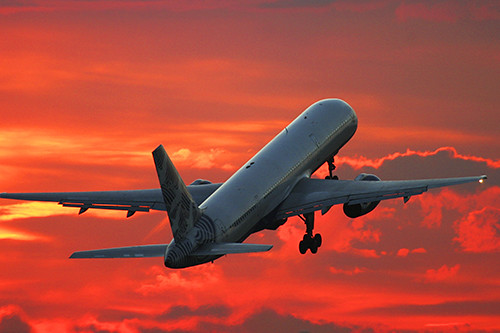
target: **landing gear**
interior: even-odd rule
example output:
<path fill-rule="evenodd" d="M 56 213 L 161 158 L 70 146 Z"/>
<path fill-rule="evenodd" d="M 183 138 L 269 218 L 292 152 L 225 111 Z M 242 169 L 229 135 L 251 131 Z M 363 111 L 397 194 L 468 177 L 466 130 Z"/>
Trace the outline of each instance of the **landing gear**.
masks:
<path fill-rule="evenodd" d="M 320 234 L 313 235 L 314 223 L 314 212 L 309 213 L 303 215 L 305 216 L 303 217 L 299 215 L 299 217 L 303 220 L 306 225 L 306 233 L 303 238 L 299 243 L 299 252 L 304 255 L 308 249 L 314 254 L 317 253 L 318 248 L 322 245 L 322 238 Z"/>
<path fill-rule="evenodd" d="M 327 179 L 337 180 L 339 179 L 338 176 L 334 175 L 333 176 L 333 172 L 336 168 L 335 164 L 334 163 L 334 156 L 332 156 L 326 161 L 328 164 L 329 171 L 329 175 L 324 178 Z"/>

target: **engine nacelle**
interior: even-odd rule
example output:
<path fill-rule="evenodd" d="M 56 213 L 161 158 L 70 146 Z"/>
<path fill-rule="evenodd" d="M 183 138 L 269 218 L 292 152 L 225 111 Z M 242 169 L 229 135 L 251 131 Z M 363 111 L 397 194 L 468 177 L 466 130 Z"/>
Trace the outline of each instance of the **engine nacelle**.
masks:
<path fill-rule="evenodd" d="M 201 179 L 197 179 L 190 184 L 191 185 L 204 185 L 211 184 L 213 183 L 207 180 Z"/>
<path fill-rule="evenodd" d="M 376 201 L 372 202 L 356 204 L 350 204 L 345 203 L 343 206 L 343 210 L 346 216 L 353 218 L 359 217 L 364 215 L 370 212 L 376 208 L 380 201 Z M 353 180 L 358 181 L 380 181 L 380 178 L 372 174 L 368 174 L 362 173 Z"/>

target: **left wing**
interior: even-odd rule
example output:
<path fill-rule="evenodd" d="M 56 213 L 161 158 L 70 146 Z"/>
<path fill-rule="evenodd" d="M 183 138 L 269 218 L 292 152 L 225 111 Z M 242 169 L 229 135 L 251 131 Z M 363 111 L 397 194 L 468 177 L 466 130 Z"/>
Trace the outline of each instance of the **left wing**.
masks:
<path fill-rule="evenodd" d="M 429 189 L 472 182 L 479 181 L 481 182 L 488 177 L 484 176 L 474 177 L 449 178 L 439 179 L 394 181 L 368 181 L 346 180 L 327 180 L 306 178 L 300 181 L 285 200 L 278 208 L 276 218 L 282 219 L 321 210 L 324 215 L 333 205 L 347 203 L 351 205 L 367 203 L 401 197 L 407 202 L 411 196 L 421 194 Z"/>
<path fill-rule="evenodd" d="M 79 215 L 90 209 L 98 209 L 121 210 L 127 211 L 127 217 L 132 216 L 135 212 L 140 211 L 148 212 L 151 210 L 166 210 L 165 204 L 163 200 L 161 189 L 147 189 L 144 190 L 106 191 L 90 192 L 65 192 L 43 193 L 0 193 L 0 198 L 34 201 L 40 201 L 57 202 L 64 207 L 76 207 L 80 208 Z M 191 185 L 187 186 L 188 190 L 195 201 L 199 204 L 214 192 L 222 184 L 204 184 L 200 185 Z"/>

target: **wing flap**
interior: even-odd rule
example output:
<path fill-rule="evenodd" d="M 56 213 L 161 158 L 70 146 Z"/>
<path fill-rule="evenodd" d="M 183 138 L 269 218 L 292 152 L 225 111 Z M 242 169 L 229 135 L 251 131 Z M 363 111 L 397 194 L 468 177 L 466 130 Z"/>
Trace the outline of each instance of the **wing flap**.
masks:
<path fill-rule="evenodd" d="M 163 257 L 167 248 L 168 244 L 157 244 L 155 245 L 150 245 L 136 246 L 113 248 L 84 251 L 74 252 L 70 257 L 70 259 L 84 259 L 107 258 L 135 258 L 158 257 Z"/>
<path fill-rule="evenodd" d="M 276 219 L 282 219 L 294 216 L 308 213 L 320 210 L 325 214 L 331 206 L 345 203 L 354 204 L 367 203 L 401 197 L 407 202 L 410 196 L 422 194 L 429 189 L 472 182 L 481 181 L 488 177 L 484 176 L 419 180 L 395 181 L 367 181 L 345 180 L 327 180 L 306 178 L 301 180 L 292 191 L 285 201 L 279 206 L 276 215 Z"/>
<path fill-rule="evenodd" d="M 202 246 L 193 253 L 193 255 L 198 256 L 212 255 L 216 255 L 237 254 L 246 253 L 265 252 L 270 250 L 274 246 L 270 245 L 257 244 L 237 243 L 213 243 L 209 244 L 206 244 Z"/>

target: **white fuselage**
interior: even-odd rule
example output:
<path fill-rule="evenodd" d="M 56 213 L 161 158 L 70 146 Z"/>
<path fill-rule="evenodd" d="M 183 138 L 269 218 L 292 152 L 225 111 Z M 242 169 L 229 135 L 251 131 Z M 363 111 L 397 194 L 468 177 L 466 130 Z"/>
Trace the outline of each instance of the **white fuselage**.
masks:
<path fill-rule="evenodd" d="M 304 177 L 308 177 L 327 160 L 335 155 L 339 150 L 355 133 L 357 126 L 357 117 L 353 109 L 344 101 L 337 99 L 326 99 L 313 104 L 308 108 L 236 172 L 219 188 L 198 207 L 213 221 L 215 229 L 214 242 L 241 242 L 250 235 L 259 221 L 273 211 L 279 204 L 285 200 L 296 184 Z M 195 265 L 213 260 L 218 257 L 193 257 L 186 261 L 186 265 Z M 170 246 L 174 246 L 174 240 Z"/>
<path fill-rule="evenodd" d="M 248 235 L 258 221 L 268 214 L 282 202 L 289 194 L 298 181 L 304 177 L 308 177 L 330 157 L 336 154 L 341 147 L 352 137 L 357 127 L 357 118 L 352 108 L 346 103 L 337 99 L 321 100 L 307 109 L 235 173 L 216 191 L 200 205 L 206 215 L 210 216 L 216 225 L 218 232 L 216 238 L 216 242 L 230 242 L 243 241 Z"/>

